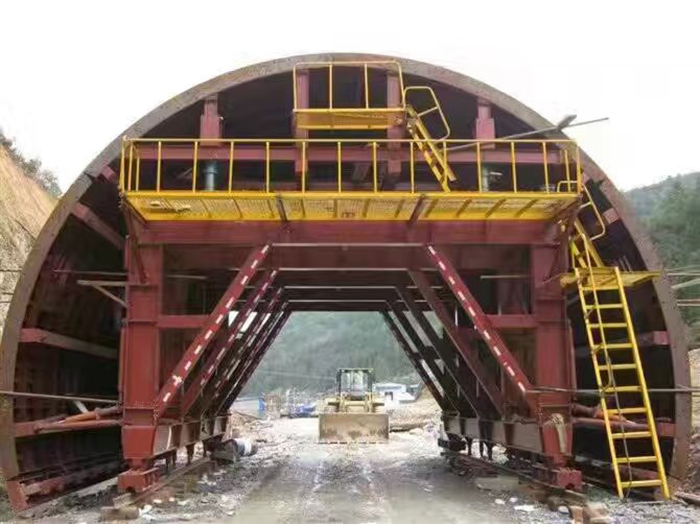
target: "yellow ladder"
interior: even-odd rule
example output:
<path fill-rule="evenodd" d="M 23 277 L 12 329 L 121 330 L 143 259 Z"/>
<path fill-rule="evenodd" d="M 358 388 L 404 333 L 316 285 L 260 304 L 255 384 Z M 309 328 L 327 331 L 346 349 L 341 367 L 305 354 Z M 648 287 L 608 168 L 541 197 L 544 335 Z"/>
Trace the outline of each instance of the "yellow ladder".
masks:
<path fill-rule="evenodd" d="M 576 221 L 575 231 L 570 240 L 570 246 L 574 271 L 596 378 L 618 494 L 621 499 L 631 488 L 660 488 L 665 499 L 670 498 L 668 485 L 653 414 L 633 324 L 625 292 L 625 285 L 619 267 L 605 267 L 580 222 Z M 633 480 L 632 465 L 643 465 L 656 466 L 657 477 L 653 479 Z M 644 416 L 634 422 L 647 425 L 645 430 L 625 430 L 626 415 Z M 620 466 L 627 466 L 627 479 L 623 481 Z M 615 407 L 608 407 L 608 396 L 614 396 Z M 620 394 L 625 394 L 626 401 L 624 405 L 620 403 Z M 636 454 L 630 455 L 630 447 L 634 447 Z M 640 447 L 644 447 L 644 453 L 639 453 Z"/>
<path fill-rule="evenodd" d="M 406 104 L 407 123 L 406 127 L 408 132 L 444 191 L 449 193 L 449 182 L 456 180 L 456 176 L 449 165 L 447 159 L 447 150 L 445 140 L 450 136 L 450 129 L 434 91 L 429 86 L 409 86 L 404 91 L 404 97 Z M 437 138 L 431 136 L 423 118 L 432 113 L 438 114 L 442 122 L 444 129 L 443 135 Z M 423 92 L 428 94 L 431 105 L 426 109 L 419 112 L 413 106 L 408 104 L 411 93 Z M 439 148 L 442 143 L 442 152 Z"/>

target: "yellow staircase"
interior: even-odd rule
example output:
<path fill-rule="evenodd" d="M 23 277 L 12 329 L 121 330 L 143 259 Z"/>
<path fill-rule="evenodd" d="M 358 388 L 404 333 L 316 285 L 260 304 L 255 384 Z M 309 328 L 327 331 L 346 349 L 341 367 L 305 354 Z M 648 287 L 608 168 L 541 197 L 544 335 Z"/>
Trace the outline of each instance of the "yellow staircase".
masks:
<path fill-rule="evenodd" d="M 570 240 L 571 256 L 598 388 L 600 393 L 600 401 L 618 494 L 621 498 L 630 490 L 636 488 L 660 488 L 664 498 L 670 498 L 669 490 L 653 414 L 633 324 L 625 292 L 625 286 L 650 278 L 651 273 L 637 273 L 626 279 L 618 267 L 605 266 L 581 223 L 577 219 Z M 656 477 L 636 480 L 633 474 L 633 465 L 646 466 L 648 471 L 655 469 Z M 631 422 L 626 415 L 638 416 L 634 421 L 641 428 L 625 428 L 623 422 Z M 611 397 L 615 400 L 612 406 L 608 401 Z"/>

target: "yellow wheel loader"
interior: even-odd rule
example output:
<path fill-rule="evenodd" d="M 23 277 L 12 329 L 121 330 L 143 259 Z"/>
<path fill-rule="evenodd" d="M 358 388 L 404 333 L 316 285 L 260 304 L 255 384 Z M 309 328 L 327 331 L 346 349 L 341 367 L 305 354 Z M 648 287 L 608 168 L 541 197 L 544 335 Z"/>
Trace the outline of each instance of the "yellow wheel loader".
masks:
<path fill-rule="evenodd" d="M 388 441 L 389 435 L 389 421 L 388 414 L 382 412 L 384 403 L 375 397 L 373 391 L 374 374 L 372 369 L 366 368 L 340 368 L 336 374 L 337 392 L 335 397 L 327 399 L 324 412 L 319 415 L 319 443 L 379 443 Z"/>

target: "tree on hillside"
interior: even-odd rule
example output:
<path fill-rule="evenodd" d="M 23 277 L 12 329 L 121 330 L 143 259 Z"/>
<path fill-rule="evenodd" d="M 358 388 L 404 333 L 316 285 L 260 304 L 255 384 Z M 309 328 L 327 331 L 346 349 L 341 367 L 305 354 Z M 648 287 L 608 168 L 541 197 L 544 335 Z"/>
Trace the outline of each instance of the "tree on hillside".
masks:
<path fill-rule="evenodd" d="M 0 146 L 4 147 L 13 160 L 21 169 L 26 176 L 35 180 L 50 194 L 55 197 L 61 196 L 61 190 L 56 176 L 51 170 L 43 169 L 41 161 L 37 158 L 27 160 L 17 147 L 13 139 L 6 136 L 0 128 Z"/>

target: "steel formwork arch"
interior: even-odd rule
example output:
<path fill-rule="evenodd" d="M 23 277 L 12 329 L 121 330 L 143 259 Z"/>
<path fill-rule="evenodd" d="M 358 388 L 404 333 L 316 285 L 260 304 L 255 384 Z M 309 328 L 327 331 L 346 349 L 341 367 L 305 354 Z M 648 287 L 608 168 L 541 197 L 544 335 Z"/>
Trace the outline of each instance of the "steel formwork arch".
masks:
<path fill-rule="evenodd" d="M 84 283 L 88 280 L 120 286 L 128 274 L 147 287 L 149 272 L 162 272 L 175 280 L 199 267 L 186 245 L 202 253 L 211 247 L 211 272 L 220 267 L 239 268 L 251 246 L 273 242 L 269 268 L 281 269 L 276 281 L 289 297 L 288 310 L 351 309 L 355 296 L 317 292 L 309 303 L 295 287 L 309 283 L 309 269 L 315 269 L 314 286 L 326 279 L 330 285 L 352 288 L 372 280 L 412 293 L 416 307 L 430 308 L 405 270 L 421 271 L 437 285 L 437 274 L 420 249 L 433 241 L 445 246 L 468 284 L 470 271 L 501 265 L 514 238 L 556 244 L 553 232 L 537 222 L 518 226 L 517 234 L 504 223 L 495 228 L 479 223 L 378 223 L 365 232 L 342 222 L 326 227 L 321 224 L 233 223 L 224 228 L 194 222 L 180 224 L 176 231 L 158 223 L 145 224 L 132 214 L 121 215 L 118 182 L 121 137 L 108 145 L 73 183 L 48 220 L 27 261 L 11 303 L 2 341 L 0 390 L 72 396 L 101 396 L 107 399 L 123 399 L 124 333 L 122 305 Z M 456 122 L 454 133 L 472 138 L 468 119 L 499 128 L 499 136 L 552 126 L 549 122 L 516 100 L 483 83 L 447 69 L 410 60 L 363 54 L 326 54 L 284 58 L 244 68 L 211 79 L 167 101 L 122 133 L 130 137 L 177 137 L 197 135 L 207 127 L 207 103 L 217 96 L 223 122 L 223 136 L 291 136 L 287 82 L 299 62 L 358 61 L 397 61 L 408 79 L 418 79 L 434 88 L 445 101 L 445 113 Z M 14 506 L 19 509 L 123 470 L 125 449 L 113 416 L 96 416 L 91 426 L 43 429 L 42 425 L 74 412 L 73 403 L 27 398 L 0 397 L 0 462 Z M 647 368 L 652 387 L 690 386 L 684 327 L 667 280 L 664 276 L 633 293 L 647 358 L 654 365 Z M 607 222 L 609 237 L 599 247 L 605 261 L 640 271 L 661 268 L 653 245 L 608 177 L 584 152 L 580 159 L 588 190 Z M 684 476 L 689 443 L 690 396 L 672 395 L 658 399 L 658 410 L 669 423 L 672 438 L 665 441 L 670 474 L 678 479 Z M 199 328 L 198 319 L 183 320 L 179 311 L 164 311 L 153 323 L 191 331 Z M 521 254 L 527 259 L 520 268 L 535 267 L 558 256 L 543 249 Z M 527 328 L 526 319 L 492 319 L 508 337 Z M 177 360 L 177 355 L 164 354 L 151 371 L 161 383 Z M 463 254 L 465 246 L 490 245 L 480 255 L 479 264 Z M 378 263 L 376 245 L 392 246 L 392 253 Z M 234 244 L 231 251 L 218 254 L 212 245 L 224 241 Z M 582 321 L 568 308 L 575 338 Z M 388 312 L 384 296 L 377 292 L 378 312 Z M 393 308 L 406 306 L 395 292 L 389 299 Z M 588 382 L 587 372 L 576 368 L 578 383 Z M 186 248 L 176 254 L 166 246 L 176 243 Z M 347 270 L 341 278 L 332 271 L 340 266 Z M 306 252 L 314 243 L 319 250 L 311 256 Z M 442 288 L 438 293 L 445 302 L 451 300 Z M 454 116 L 459 111 L 466 115 L 464 121 Z M 353 307 L 369 309 L 369 302 Z M 253 122 L 246 129 L 240 121 Z M 559 132 L 553 139 L 567 139 Z M 582 425 L 580 431 L 594 431 Z"/>

